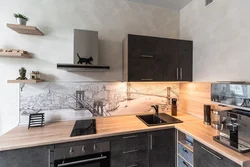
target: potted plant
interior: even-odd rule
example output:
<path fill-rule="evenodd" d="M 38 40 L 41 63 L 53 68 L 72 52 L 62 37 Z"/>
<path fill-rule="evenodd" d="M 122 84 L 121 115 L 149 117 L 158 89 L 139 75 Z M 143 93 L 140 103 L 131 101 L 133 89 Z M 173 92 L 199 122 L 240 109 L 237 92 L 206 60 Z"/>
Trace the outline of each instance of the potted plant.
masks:
<path fill-rule="evenodd" d="M 14 16 L 17 20 L 17 23 L 20 25 L 26 25 L 26 24 L 29 19 L 25 16 L 21 14 L 15 14 L 14 12 Z"/>

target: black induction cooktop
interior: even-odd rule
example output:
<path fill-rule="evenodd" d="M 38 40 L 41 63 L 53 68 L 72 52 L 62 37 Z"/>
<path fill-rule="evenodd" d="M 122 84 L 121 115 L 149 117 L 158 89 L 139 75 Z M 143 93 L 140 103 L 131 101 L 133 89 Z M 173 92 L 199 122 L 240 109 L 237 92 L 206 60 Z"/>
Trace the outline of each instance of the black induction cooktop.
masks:
<path fill-rule="evenodd" d="M 95 119 L 91 119 L 89 120 L 80 120 L 76 121 L 73 129 L 70 136 L 71 137 L 86 135 L 92 134 L 96 134 L 96 121 Z"/>

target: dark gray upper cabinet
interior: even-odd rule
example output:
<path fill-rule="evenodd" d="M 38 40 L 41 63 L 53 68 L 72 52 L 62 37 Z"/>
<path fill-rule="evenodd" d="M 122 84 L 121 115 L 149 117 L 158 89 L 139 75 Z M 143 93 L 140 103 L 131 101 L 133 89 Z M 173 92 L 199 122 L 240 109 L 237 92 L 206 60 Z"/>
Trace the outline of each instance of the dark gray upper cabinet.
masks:
<path fill-rule="evenodd" d="M 239 167 L 241 166 L 232 161 L 228 159 L 216 152 L 208 148 L 200 143 L 196 141 L 194 143 L 194 167 Z"/>
<path fill-rule="evenodd" d="M 176 144 L 175 129 L 170 129 L 166 130 L 156 131 L 149 133 L 149 139 L 150 143 L 149 148 L 149 167 L 174 167 L 175 165 L 175 157 L 176 151 L 175 146 Z"/>
<path fill-rule="evenodd" d="M 50 152 L 48 151 L 54 147 L 52 146 L 44 146 L 42 147 L 37 147 L 22 149 L 7 151 L 0 152 L 0 167 L 41 167 L 45 167 L 49 166 Z"/>
<path fill-rule="evenodd" d="M 124 40 L 123 49 L 124 62 L 123 73 L 124 81 L 140 82 L 151 81 L 192 81 L 192 61 L 193 63 L 192 54 L 192 41 L 187 41 L 172 39 L 152 37 L 135 35 L 128 35 L 128 37 Z"/>
<path fill-rule="evenodd" d="M 175 81 L 179 80 L 179 70 L 178 72 L 179 64 L 179 58 L 178 56 L 179 52 L 179 48 L 178 43 L 179 45 L 179 40 L 171 39 L 164 39 L 163 42 L 163 48 L 164 46 L 163 52 L 163 56 L 162 60 L 163 66 L 163 80 L 166 81 Z"/>
<path fill-rule="evenodd" d="M 163 52 L 163 56 L 162 60 L 163 64 L 163 81 L 192 81 L 193 75 L 193 43 L 192 41 L 188 41 L 172 39 L 163 39 L 163 45 L 164 47 Z"/>
<path fill-rule="evenodd" d="M 179 66 L 178 66 L 180 74 L 179 76 L 179 80 L 182 81 L 192 81 L 193 79 L 193 43 L 194 42 L 190 41 L 179 40 L 179 49 L 178 58 Z"/>

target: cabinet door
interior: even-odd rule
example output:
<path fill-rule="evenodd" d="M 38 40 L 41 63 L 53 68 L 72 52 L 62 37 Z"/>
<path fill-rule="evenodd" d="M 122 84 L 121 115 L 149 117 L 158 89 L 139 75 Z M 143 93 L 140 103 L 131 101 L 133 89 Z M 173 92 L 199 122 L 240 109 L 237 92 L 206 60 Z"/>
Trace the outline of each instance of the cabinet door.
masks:
<path fill-rule="evenodd" d="M 193 43 L 194 42 L 190 41 L 179 40 L 179 53 L 178 57 L 179 61 L 179 80 L 182 81 L 192 81 L 193 79 Z"/>
<path fill-rule="evenodd" d="M 162 81 L 162 72 L 163 72 L 161 59 L 162 53 L 162 49 L 161 44 L 162 46 L 161 38 L 143 36 L 133 35 L 129 35 L 128 38 L 128 81 L 132 81 L 136 82 L 140 81 Z"/>
<path fill-rule="evenodd" d="M 163 54 L 162 58 L 163 68 L 163 80 L 166 81 L 178 81 L 179 79 L 179 70 L 178 51 L 179 51 L 178 46 L 178 40 L 172 39 L 164 39 L 163 46 Z"/>
<path fill-rule="evenodd" d="M 208 148 L 200 143 L 196 141 L 194 143 L 194 167 L 239 167 L 241 166 L 232 161 L 226 158 L 214 151 Z"/>
<path fill-rule="evenodd" d="M 130 58 L 128 61 L 128 67 L 129 65 L 128 72 L 128 81 L 146 82 L 153 81 L 162 81 L 162 71 L 163 71 L 161 63 L 158 59 L 150 58 Z"/>
<path fill-rule="evenodd" d="M 7 151 L 0 152 L 0 166 L 3 167 L 45 167 L 49 166 L 49 162 L 50 160 L 49 155 L 50 157 L 49 149 L 53 148 L 49 146 L 45 146 L 43 147 L 38 147 L 22 149 Z"/>
<path fill-rule="evenodd" d="M 144 36 L 134 35 L 128 35 L 128 54 L 129 58 L 153 58 L 158 59 L 161 57 L 162 49 L 163 49 L 162 46 L 161 38 Z"/>
<path fill-rule="evenodd" d="M 149 133 L 150 146 L 149 159 L 149 166 L 152 167 L 175 167 L 175 156 L 176 152 L 175 145 L 175 129 L 167 129 L 169 130 L 157 131 Z"/>

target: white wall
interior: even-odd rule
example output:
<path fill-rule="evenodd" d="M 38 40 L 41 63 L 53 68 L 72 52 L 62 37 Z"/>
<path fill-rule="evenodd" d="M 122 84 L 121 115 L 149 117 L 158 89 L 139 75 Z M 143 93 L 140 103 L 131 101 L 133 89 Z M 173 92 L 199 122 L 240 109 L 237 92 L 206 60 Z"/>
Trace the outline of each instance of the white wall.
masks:
<path fill-rule="evenodd" d="M 122 44 L 122 40 L 127 33 L 141 34 L 177 38 L 179 37 L 179 12 L 157 7 L 130 2 L 123 0 L 9 0 L 1 2 L 0 9 L 0 48 L 13 48 L 26 50 L 34 54 L 34 59 L 19 59 L 1 58 L 0 63 L 0 93 L 0 134 L 4 133 L 18 124 L 18 114 L 19 92 L 18 85 L 6 83 L 8 79 L 15 79 L 18 74 L 18 69 L 23 66 L 26 67 L 27 71 L 38 70 L 47 75 L 46 79 L 49 81 L 88 81 L 92 80 L 111 81 L 119 81 L 122 77 Z M 100 44 L 99 46 L 100 64 L 107 64 L 111 65 L 111 71 L 104 73 L 70 73 L 62 71 L 56 69 L 56 63 L 69 63 L 73 62 L 73 28 L 95 30 L 99 31 Z M 46 35 L 42 37 L 38 36 L 19 35 L 6 27 L 5 23 L 16 23 L 13 17 L 13 13 L 21 13 L 26 15 L 30 18 L 29 25 L 37 25 Z"/>
<path fill-rule="evenodd" d="M 249 64 L 250 60 L 250 21 L 249 17 L 250 13 L 249 8 L 250 4 L 250 0 L 215 0 L 215 2 L 206 8 L 204 6 L 206 0 L 194 0 L 187 6 L 180 11 L 180 38 L 189 39 L 194 40 L 194 81 L 201 81 L 250 81 L 250 76 L 249 74 L 250 68 Z"/>

